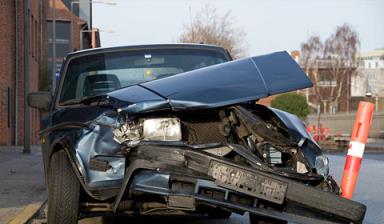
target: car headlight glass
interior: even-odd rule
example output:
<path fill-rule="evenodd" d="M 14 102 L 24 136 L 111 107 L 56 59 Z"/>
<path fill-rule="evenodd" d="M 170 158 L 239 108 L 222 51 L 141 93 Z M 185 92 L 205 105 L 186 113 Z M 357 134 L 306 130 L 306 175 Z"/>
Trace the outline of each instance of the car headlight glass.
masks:
<path fill-rule="evenodd" d="M 316 155 L 315 166 L 316 170 L 318 174 L 320 174 L 324 176 L 328 176 L 329 172 L 329 162 L 328 158 L 325 154 L 321 154 L 317 156 Z"/>
<path fill-rule="evenodd" d="M 143 122 L 143 136 L 144 140 L 157 141 L 179 141 L 182 139 L 181 132 L 181 127 L 180 120 L 177 118 L 155 118 L 151 119 L 145 119 Z"/>

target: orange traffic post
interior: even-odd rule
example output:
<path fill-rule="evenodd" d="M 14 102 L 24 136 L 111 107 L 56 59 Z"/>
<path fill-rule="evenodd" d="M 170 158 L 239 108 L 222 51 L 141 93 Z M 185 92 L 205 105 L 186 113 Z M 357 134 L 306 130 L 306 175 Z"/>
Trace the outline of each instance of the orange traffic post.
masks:
<path fill-rule="evenodd" d="M 374 104 L 372 103 L 361 101 L 359 105 L 355 120 L 348 151 L 345 165 L 342 177 L 341 187 L 342 193 L 342 197 L 349 199 L 351 199 L 356 185 L 358 176 L 365 147 L 367 141 L 370 124 L 372 120 L 374 108 Z"/>

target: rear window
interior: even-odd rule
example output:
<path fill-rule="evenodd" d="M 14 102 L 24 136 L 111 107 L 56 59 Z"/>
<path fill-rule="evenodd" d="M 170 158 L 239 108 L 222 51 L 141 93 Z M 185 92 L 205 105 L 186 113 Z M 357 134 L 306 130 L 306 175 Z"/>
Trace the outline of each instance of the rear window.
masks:
<path fill-rule="evenodd" d="M 79 100 L 85 97 L 93 96 L 112 91 L 120 88 L 174 75 L 180 73 L 228 61 L 226 55 L 218 51 L 201 49 L 154 49 L 150 50 L 134 50 L 103 53 L 85 56 L 73 59 L 69 63 L 61 89 L 60 99 L 60 103 L 65 104 L 66 102 Z"/>

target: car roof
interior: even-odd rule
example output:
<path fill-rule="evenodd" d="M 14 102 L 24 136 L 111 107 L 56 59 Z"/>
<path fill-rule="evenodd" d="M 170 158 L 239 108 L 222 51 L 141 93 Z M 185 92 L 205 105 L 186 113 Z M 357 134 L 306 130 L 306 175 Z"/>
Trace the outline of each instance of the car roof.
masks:
<path fill-rule="evenodd" d="M 81 50 L 69 53 L 66 58 L 68 59 L 70 58 L 77 57 L 85 55 L 100 53 L 119 51 L 131 50 L 152 49 L 167 49 L 176 48 L 180 49 L 184 48 L 193 49 L 213 50 L 223 52 L 221 53 L 225 54 L 231 58 L 228 51 L 222 47 L 215 45 L 204 44 L 188 43 L 179 43 L 175 44 L 157 44 L 135 45 L 120 46 L 112 47 L 104 47 Z"/>

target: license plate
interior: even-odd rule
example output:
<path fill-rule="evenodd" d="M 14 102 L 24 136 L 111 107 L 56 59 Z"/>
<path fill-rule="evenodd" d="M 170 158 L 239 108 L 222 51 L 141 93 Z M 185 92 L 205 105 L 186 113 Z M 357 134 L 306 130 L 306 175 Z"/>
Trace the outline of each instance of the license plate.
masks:
<path fill-rule="evenodd" d="M 233 190 L 252 196 L 279 204 L 283 203 L 287 189 L 287 183 L 265 176 L 258 174 L 242 169 L 215 161 L 211 161 L 208 174 L 214 178 L 217 185 Z"/>

